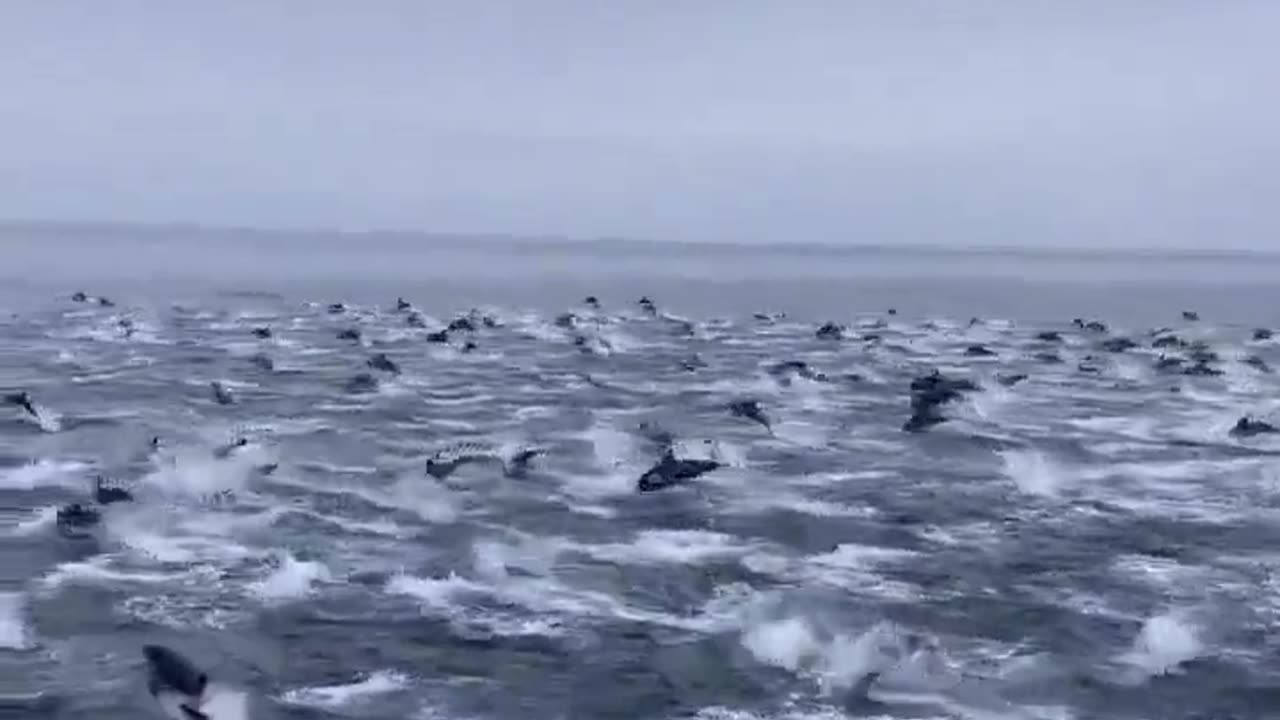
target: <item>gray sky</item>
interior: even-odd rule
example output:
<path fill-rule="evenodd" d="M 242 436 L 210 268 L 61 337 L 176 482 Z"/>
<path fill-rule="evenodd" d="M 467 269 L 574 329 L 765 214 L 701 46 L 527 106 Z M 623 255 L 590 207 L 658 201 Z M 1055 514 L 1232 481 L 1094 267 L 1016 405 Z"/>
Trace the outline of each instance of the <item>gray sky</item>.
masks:
<path fill-rule="evenodd" d="M 5 0 L 0 13 L 0 218 L 192 222 L 277 227 L 380 228 L 697 240 L 1280 248 L 1280 91 L 1280 3 L 1275 0 L 964 0 L 688 0 L 329 0 L 228 0 L 224 2 Z"/>

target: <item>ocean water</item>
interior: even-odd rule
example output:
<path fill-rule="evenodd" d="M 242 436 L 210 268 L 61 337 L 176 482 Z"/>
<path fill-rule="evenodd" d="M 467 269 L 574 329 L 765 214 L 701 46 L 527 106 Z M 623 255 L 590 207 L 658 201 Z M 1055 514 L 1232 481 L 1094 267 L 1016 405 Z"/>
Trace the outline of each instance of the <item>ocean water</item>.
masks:
<path fill-rule="evenodd" d="M 130 719 L 163 716 L 146 690 L 141 645 L 165 643 L 206 669 L 219 688 L 204 709 L 215 720 L 282 718 L 1159 718 L 1275 718 L 1280 688 L 1280 434 L 1239 439 L 1228 432 L 1240 416 L 1274 417 L 1280 341 L 1253 340 L 1253 328 L 1280 326 L 1280 260 L 1255 257 L 684 246 L 349 237 L 172 230 L 8 229 L 0 233 L 0 388 L 30 390 L 40 417 L 0 407 L 0 717 Z M 724 466 L 675 489 L 638 494 L 634 482 L 659 456 L 640 423 L 670 430 L 680 455 L 714 455 Z M 936 370 L 981 386 L 943 409 L 949 420 L 922 433 L 904 433 L 912 379 Z M 466 440 L 505 455 L 527 446 L 546 450 L 521 477 L 478 463 L 439 481 L 423 472 L 428 456 Z M 96 474 L 131 489 L 135 501 L 102 507 L 102 523 L 87 537 L 65 537 L 54 523 L 58 506 L 87 500 Z M 1187 357 L 1198 340 L 1220 375 L 1188 375 L 1157 367 L 1159 356 Z M 434 344 L 426 336 L 474 308 L 494 322 Z M 730 415 L 728 403 L 758 399 L 772 429 Z M 784 360 L 804 360 L 820 378 L 768 371 Z M 367 371 L 380 381 L 373 392 L 352 392 L 346 382 Z M 114 308 L 71 301 L 74 290 L 113 298 Z M 410 301 L 427 327 L 410 327 L 396 297 Z M 400 365 L 396 375 L 365 365 L 378 352 Z M 814 336 L 827 320 L 846 326 L 842 340 Z M 1074 316 L 1108 322 L 1105 334 L 1072 326 Z M 218 405 L 208 384 L 218 380 L 235 398 Z M 1129 337 L 1137 347 L 1111 353 L 1103 341 Z M 228 454 L 214 452 L 235 437 L 248 443 Z M 1173 334 L 1180 346 L 1152 347 Z M 1061 343 L 1035 337 L 1057 329 Z"/>

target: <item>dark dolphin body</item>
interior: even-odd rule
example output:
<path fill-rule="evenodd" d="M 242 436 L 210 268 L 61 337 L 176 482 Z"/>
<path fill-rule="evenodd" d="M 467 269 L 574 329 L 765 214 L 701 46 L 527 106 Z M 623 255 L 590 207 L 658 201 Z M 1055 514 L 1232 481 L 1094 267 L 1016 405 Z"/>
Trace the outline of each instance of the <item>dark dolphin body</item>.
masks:
<path fill-rule="evenodd" d="M 960 398 L 962 392 L 978 391 L 978 386 L 970 380 L 949 378 L 935 370 L 929 375 L 917 377 L 910 384 L 912 413 L 901 429 L 907 432 L 919 432 L 938 424 L 946 422 L 947 418 L 941 413 L 941 407 Z"/>
<path fill-rule="evenodd" d="M 833 322 L 827 322 L 818 328 L 815 334 L 818 339 L 829 339 L 838 340 L 843 338 L 844 328 Z"/>
<path fill-rule="evenodd" d="M 160 645 L 144 645 L 142 651 L 147 663 L 147 686 L 150 694 L 160 702 L 164 710 L 180 720 L 208 720 L 208 716 L 198 709 L 203 701 L 209 677 L 176 651 Z"/>
<path fill-rule="evenodd" d="M 752 399 L 736 400 L 729 404 L 728 408 L 731 414 L 735 417 L 740 417 L 757 423 L 764 427 L 768 432 L 772 433 L 771 422 L 764 412 L 757 400 Z"/>
<path fill-rule="evenodd" d="M 527 473 L 530 463 L 537 457 L 545 455 L 545 451 L 539 448 L 527 448 L 519 451 L 508 460 L 504 465 L 504 471 L 506 475 L 517 478 L 522 477 Z"/>
<path fill-rule="evenodd" d="M 4 395 L 3 399 L 6 404 L 14 405 L 23 408 L 28 414 L 34 418 L 40 418 L 30 394 L 26 391 L 20 391 L 15 393 L 11 393 Z"/>
<path fill-rule="evenodd" d="M 823 373 L 812 368 L 807 362 L 799 360 L 787 360 L 771 364 L 764 369 L 769 375 L 782 384 L 789 385 L 793 375 L 809 380 L 819 382 L 826 382 L 830 379 Z"/>
<path fill-rule="evenodd" d="M 1108 332 L 1108 328 L 1106 324 L 1098 320 L 1086 321 L 1081 318 L 1074 318 L 1072 323 L 1076 328 L 1093 332 L 1102 333 Z"/>
<path fill-rule="evenodd" d="M 213 456 L 218 459 L 226 459 L 237 449 L 248 445 L 248 441 L 245 437 L 240 437 L 224 445 L 217 447 L 213 450 Z"/>
<path fill-rule="evenodd" d="M 221 382 L 217 381 L 212 381 L 210 385 L 215 401 L 221 405 L 229 405 L 234 403 L 234 398 Z"/>
<path fill-rule="evenodd" d="M 366 363 L 368 367 L 397 375 L 401 372 L 399 366 L 384 353 L 377 353 L 368 359 Z"/>
<path fill-rule="evenodd" d="M 345 390 L 349 393 L 355 394 L 368 393 L 377 391 L 380 385 L 376 377 L 368 373 L 359 373 L 348 380 L 345 385 Z"/>
<path fill-rule="evenodd" d="M 668 488 L 696 478 L 723 466 L 719 461 L 708 459 L 677 459 L 673 450 L 668 449 L 658 462 L 643 474 L 637 481 L 637 491 L 642 492 L 651 492 Z"/>
<path fill-rule="evenodd" d="M 449 332 L 457 332 L 461 331 L 474 332 L 476 329 L 474 322 L 470 317 L 463 316 L 454 319 L 447 325 L 446 330 Z"/>
<path fill-rule="evenodd" d="M 1280 433 L 1280 429 L 1265 421 L 1252 418 L 1246 416 L 1239 419 L 1229 432 L 1232 437 L 1253 437 L 1259 435 Z"/>
<path fill-rule="evenodd" d="M 101 519 L 100 513 L 96 510 L 78 503 L 73 503 L 62 507 L 57 511 L 56 524 L 60 533 L 67 537 L 78 538 L 90 537 L 89 531 L 98 525 Z"/>
<path fill-rule="evenodd" d="M 1139 347 L 1137 343 L 1130 339 L 1125 337 L 1115 337 L 1104 340 L 1099 346 L 1104 350 L 1114 353 L 1121 353 L 1134 348 Z"/>
<path fill-rule="evenodd" d="M 1026 373 L 1008 373 L 1006 374 L 996 374 L 996 381 L 1006 387 L 1011 387 L 1029 378 Z"/>
<path fill-rule="evenodd" d="M 1256 355 L 1250 355 L 1242 359 L 1243 363 L 1252 367 L 1261 372 L 1269 374 L 1273 372 L 1273 370 L 1269 364 L 1263 359 Z"/>
<path fill-rule="evenodd" d="M 101 505 L 108 505 L 117 502 L 129 502 L 134 499 L 132 493 L 125 488 L 109 485 L 103 476 L 98 476 L 95 480 L 95 501 Z"/>

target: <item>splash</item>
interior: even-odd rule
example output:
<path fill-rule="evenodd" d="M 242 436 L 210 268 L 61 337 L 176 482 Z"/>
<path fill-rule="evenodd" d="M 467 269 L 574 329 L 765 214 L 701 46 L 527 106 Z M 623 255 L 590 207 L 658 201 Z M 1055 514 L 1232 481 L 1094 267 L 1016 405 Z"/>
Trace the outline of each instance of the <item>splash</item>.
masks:
<path fill-rule="evenodd" d="M 1004 473 L 1022 492 L 1047 497 L 1057 497 L 1068 483 L 1063 468 L 1049 458 L 1045 453 L 1035 450 L 1007 450 L 999 453 L 1004 465 Z"/>
<path fill-rule="evenodd" d="M 219 684 L 211 684 L 206 690 L 204 699 L 199 709 L 209 720 L 250 720 L 249 705 L 249 698 L 247 693 L 233 687 Z"/>
<path fill-rule="evenodd" d="M 263 446 L 251 444 L 238 449 L 224 458 L 215 457 L 206 447 L 182 447 L 170 456 L 167 464 L 140 479 L 140 485 L 153 489 L 167 495 L 194 498 L 208 498 L 224 492 L 243 490 L 256 467 L 271 461 L 271 454 Z"/>
<path fill-rule="evenodd" d="M 0 593 L 0 648 L 19 650 L 26 649 L 31 646 L 31 640 L 25 617 L 26 611 L 26 599 L 21 593 Z"/>
<path fill-rule="evenodd" d="M 1121 662 L 1141 672 L 1145 678 L 1176 673 L 1180 665 L 1202 655 L 1205 649 L 1200 637 L 1200 630 L 1185 611 L 1172 610 L 1153 616 L 1145 621 L 1131 649 L 1120 658 Z"/>
<path fill-rule="evenodd" d="M 891 667 L 905 652 L 898 629 L 886 623 L 877 624 L 860 634 L 823 634 L 808 620 L 802 617 L 789 617 L 750 625 L 742 637 L 742 644 L 757 660 L 812 679 L 828 694 L 847 691 L 868 678 Z"/>
<path fill-rule="evenodd" d="M 253 594 L 264 600 L 276 601 L 299 599 L 312 594 L 314 583 L 331 579 L 328 567 L 319 562 L 298 560 L 290 553 L 284 552 L 280 554 L 277 566 L 266 578 L 250 584 L 247 589 Z"/>
<path fill-rule="evenodd" d="M 369 696 L 390 693 L 406 688 L 409 684 L 409 678 L 399 673 L 388 671 L 378 671 L 361 680 L 346 684 L 302 688 L 286 692 L 281 699 L 288 704 L 331 708 L 344 706 L 363 700 Z"/>

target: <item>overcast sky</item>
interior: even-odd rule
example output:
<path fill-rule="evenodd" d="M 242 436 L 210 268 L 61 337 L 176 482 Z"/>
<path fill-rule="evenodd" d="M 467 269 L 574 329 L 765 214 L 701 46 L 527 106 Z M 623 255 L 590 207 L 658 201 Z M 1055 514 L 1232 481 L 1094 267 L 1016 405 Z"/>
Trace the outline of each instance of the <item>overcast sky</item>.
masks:
<path fill-rule="evenodd" d="M 1280 34 L 1278 0 L 813 0 L 329 0 L 151 0 L 5 0 L 0 7 L 0 218 L 131 221 L 184 221 L 214 224 L 716 240 L 1280 248 Z"/>

